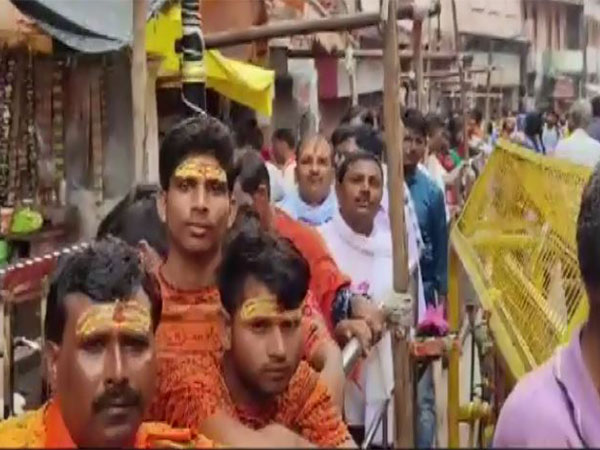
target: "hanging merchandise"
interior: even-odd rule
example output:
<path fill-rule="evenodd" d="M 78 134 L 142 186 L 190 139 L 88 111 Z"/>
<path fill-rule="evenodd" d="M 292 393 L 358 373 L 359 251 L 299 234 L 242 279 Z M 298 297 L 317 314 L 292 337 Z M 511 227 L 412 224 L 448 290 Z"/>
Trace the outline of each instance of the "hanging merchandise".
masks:
<path fill-rule="evenodd" d="M 33 55 L 29 52 L 28 59 L 27 72 L 25 90 L 26 97 L 25 118 L 24 122 L 26 124 L 24 136 L 25 146 L 25 159 L 20 166 L 21 171 L 20 175 L 23 186 L 24 199 L 33 200 L 36 198 L 38 184 L 37 161 L 38 154 L 36 146 L 37 141 L 35 133 L 35 114 L 34 91 L 34 70 Z"/>
<path fill-rule="evenodd" d="M 10 125 L 10 104 L 12 100 L 10 84 L 8 78 L 8 56 L 5 49 L 0 49 L 0 205 L 5 205 L 7 200 L 8 184 L 8 144 Z"/>
<path fill-rule="evenodd" d="M 64 167 L 64 127 L 63 104 L 63 75 L 64 61 L 54 61 L 54 67 L 52 85 L 52 150 L 54 159 L 55 175 L 55 183 L 58 201 L 61 202 L 64 200 L 59 193 L 61 184 L 65 178 Z"/>
<path fill-rule="evenodd" d="M 90 98 L 91 140 L 90 147 L 91 151 L 92 173 L 92 183 L 96 205 L 101 205 L 103 201 L 103 158 L 102 113 L 102 73 L 97 73 L 92 78 L 90 88 Z"/>
<path fill-rule="evenodd" d="M 20 78 L 17 72 L 19 68 L 14 58 L 9 55 L 7 75 L 7 93 L 10 89 L 10 93 L 6 96 L 11 99 L 11 104 L 9 105 L 10 113 L 10 122 L 8 134 L 8 174 L 7 205 L 13 206 L 15 203 L 16 193 L 18 186 L 18 179 L 17 175 L 18 165 L 18 159 L 16 153 L 18 135 L 14 130 L 18 131 L 18 123 L 20 115 L 20 102 L 13 100 L 13 94 L 18 100 L 17 93 L 17 86 Z"/>
<path fill-rule="evenodd" d="M 43 218 L 41 214 L 27 206 L 20 209 L 15 212 L 12 218 L 11 229 L 11 233 L 18 234 L 27 234 L 32 233 L 40 229 L 43 224 Z"/>

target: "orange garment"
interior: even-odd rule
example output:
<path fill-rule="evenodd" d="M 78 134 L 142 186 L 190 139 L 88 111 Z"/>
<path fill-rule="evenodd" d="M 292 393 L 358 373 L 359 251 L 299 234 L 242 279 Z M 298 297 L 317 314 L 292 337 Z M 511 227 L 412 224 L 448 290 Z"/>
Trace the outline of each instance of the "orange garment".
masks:
<path fill-rule="evenodd" d="M 224 380 L 219 363 L 208 359 L 204 359 L 205 364 L 195 370 L 190 370 L 186 377 L 189 383 L 193 383 L 194 395 L 188 396 L 186 407 L 178 409 L 170 419 L 173 424 L 178 426 L 185 424 L 192 428 L 196 429 L 208 418 L 220 410 L 237 419 L 243 424 L 254 429 L 260 429 L 272 423 L 280 424 L 297 433 L 316 445 L 327 447 L 336 447 L 348 440 L 350 436 L 346 427 L 325 386 L 319 381 L 317 373 L 305 362 L 301 362 L 286 391 L 269 404 L 253 410 L 243 409 L 234 404 Z"/>
<path fill-rule="evenodd" d="M 202 372 L 204 366 L 220 361 L 223 355 L 224 319 L 219 293 L 215 286 L 194 291 L 181 290 L 171 285 L 159 269 L 157 278 L 160 285 L 162 300 L 162 310 L 161 321 L 156 334 L 156 342 L 158 366 L 157 371 L 157 386 L 154 400 L 149 410 L 149 418 L 173 424 L 172 419 L 181 408 L 187 409 L 190 405 L 188 401 L 189 397 L 197 396 L 193 380 L 190 382 L 190 374 Z M 314 305 L 314 301 L 309 291 L 302 321 L 304 340 L 303 357 L 310 361 L 313 352 L 324 339 L 330 339 L 318 311 Z"/>
<path fill-rule="evenodd" d="M 275 208 L 274 225 L 277 232 L 282 236 L 292 241 L 297 248 L 307 261 L 310 267 L 311 277 L 309 288 L 315 297 L 322 315 L 325 319 L 327 326 L 332 333 L 333 325 L 331 317 L 333 304 L 337 291 L 342 287 L 350 284 L 351 280 L 339 270 L 334 260 L 328 251 L 325 243 L 320 235 L 316 230 L 293 219 L 279 208 Z"/>
<path fill-rule="evenodd" d="M 63 420 L 57 401 L 53 401 L 34 411 L 28 412 L 20 416 L 0 422 L 0 448 L 76 448 Z M 189 429 L 175 429 L 163 423 L 144 422 L 140 427 L 135 438 L 135 448 L 214 448 L 214 443 L 203 436 L 198 436 Z"/>

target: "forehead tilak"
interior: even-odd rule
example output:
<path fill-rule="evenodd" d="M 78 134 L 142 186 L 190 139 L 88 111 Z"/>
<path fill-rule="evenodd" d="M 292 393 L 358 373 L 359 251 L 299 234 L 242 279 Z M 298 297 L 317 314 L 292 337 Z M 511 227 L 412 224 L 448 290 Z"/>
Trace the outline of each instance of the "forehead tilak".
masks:
<path fill-rule="evenodd" d="M 278 300 L 276 296 L 265 295 L 250 298 L 244 301 L 240 310 L 240 318 L 245 321 L 251 320 L 257 317 L 267 317 L 265 318 L 284 316 L 295 316 L 298 311 L 301 313 L 303 308 L 303 303 L 299 308 L 292 310 L 286 310 Z"/>
<path fill-rule="evenodd" d="M 225 182 L 227 181 L 227 176 L 224 170 L 220 167 L 206 162 L 198 157 L 190 157 L 183 161 L 176 169 L 174 173 L 175 176 L 181 178 L 192 178 L 213 179 Z"/>
<path fill-rule="evenodd" d="M 119 329 L 125 329 L 135 332 L 146 333 L 150 330 L 151 324 L 151 316 L 149 307 L 142 305 L 139 301 L 133 300 L 124 301 L 118 300 L 113 303 L 99 304 L 93 305 L 82 314 L 77 321 L 76 326 L 76 334 L 80 336 L 88 335 L 101 329 L 105 329 L 113 326 Z"/>

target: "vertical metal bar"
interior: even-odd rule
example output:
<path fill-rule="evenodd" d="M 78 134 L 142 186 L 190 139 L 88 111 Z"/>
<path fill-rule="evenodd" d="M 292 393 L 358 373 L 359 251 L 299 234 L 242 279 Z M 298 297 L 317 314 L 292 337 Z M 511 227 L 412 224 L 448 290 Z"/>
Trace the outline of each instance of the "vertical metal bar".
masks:
<path fill-rule="evenodd" d="M 182 64 L 182 99 L 190 115 L 203 114 L 206 109 L 206 94 L 205 90 L 206 78 L 206 72 L 204 62 L 204 55 L 205 45 L 202 31 L 201 4 L 201 0 L 181 0 L 182 9 L 182 26 L 183 30 L 181 43 L 183 55 Z"/>
<path fill-rule="evenodd" d="M 448 378 L 448 448 L 458 448 L 460 443 L 459 430 L 459 363 L 460 353 L 459 346 L 453 343 L 449 353 Z M 457 335 L 459 331 L 460 285 L 459 272 L 460 266 L 460 262 L 454 248 L 450 248 L 449 274 L 448 317 L 450 333 Z"/>
<path fill-rule="evenodd" d="M 47 300 L 49 289 L 49 277 L 47 276 L 43 278 L 42 287 L 42 293 L 40 301 L 40 340 L 41 356 L 40 358 L 42 366 L 42 389 L 41 396 L 42 403 L 44 403 L 49 399 L 50 395 L 48 374 L 46 370 L 47 366 L 46 362 L 45 343 L 45 325 L 47 306 Z"/>
<path fill-rule="evenodd" d="M 12 322 L 12 314 L 13 308 L 9 298 L 10 294 L 5 299 L 3 311 L 3 332 L 4 344 L 3 367 L 3 387 L 4 409 L 3 413 L 5 418 L 13 415 L 14 407 L 13 403 L 14 385 L 13 358 L 14 360 L 13 349 Z"/>

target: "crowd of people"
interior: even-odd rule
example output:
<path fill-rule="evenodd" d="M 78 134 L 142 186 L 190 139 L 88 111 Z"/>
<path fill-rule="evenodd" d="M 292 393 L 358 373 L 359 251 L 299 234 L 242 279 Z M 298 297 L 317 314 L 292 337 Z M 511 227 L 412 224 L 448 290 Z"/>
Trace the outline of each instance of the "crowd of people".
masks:
<path fill-rule="evenodd" d="M 298 139 L 295 130 L 277 129 L 267 150 L 261 132 L 233 133 L 225 124 L 209 116 L 190 117 L 173 127 L 162 140 L 159 156 L 159 185 L 137 186 L 103 219 L 92 247 L 61 260 L 50 287 L 45 324 L 45 372 L 52 393 L 42 408 L 0 423 L 0 447 L 24 447 L 209 447 L 213 446 L 294 448 L 323 447 L 356 447 L 377 416 L 381 403 L 391 396 L 394 381 L 391 337 L 382 306 L 394 301 L 390 209 L 383 130 L 374 112 L 359 108 L 351 110 L 331 136 L 311 135 Z M 448 227 L 459 201 L 462 171 L 471 146 L 487 145 L 480 112 L 472 111 L 467 125 L 469 142 L 464 143 L 461 121 L 402 107 L 405 230 L 409 268 L 416 282 L 417 332 L 442 336 L 447 330 L 445 311 L 448 282 Z M 516 141 L 538 152 L 591 164 L 600 128 L 600 98 L 590 104 L 575 103 L 568 117 L 568 135 L 556 114 L 528 114 L 521 126 L 519 118 L 505 117 L 498 132 L 489 132 L 490 142 L 498 136 Z M 599 213 L 597 174 L 585 193 L 578 235 L 580 255 L 586 262 L 584 276 L 593 308 L 596 282 L 587 252 L 598 248 L 596 222 L 588 218 Z M 435 395 L 431 368 L 419 378 L 416 405 L 416 447 L 429 448 L 435 445 Z M 340 349 L 354 337 L 360 342 L 363 359 L 346 378 Z M 378 432 L 373 443 L 381 446 L 394 443 L 393 408 L 391 401 L 387 416 L 389 433 Z M 512 410 L 532 401 L 529 391 L 510 403 Z M 515 430 L 518 424 L 501 417 L 500 426 Z M 581 360 L 579 346 L 571 352 Z"/>
<path fill-rule="evenodd" d="M 600 161 L 600 95 L 589 100 L 583 99 L 575 101 L 566 114 L 559 115 L 552 107 L 543 112 L 533 111 L 522 114 L 505 114 L 499 123 L 492 126 L 492 142 L 499 137 L 516 143 L 538 153 L 592 168 Z"/>
<path fill-rule="evenodd" d="M 258 133 L 235 134 L 217 119 L 205 116 L 186 119 L 172 128 L 162 141 L 159 157 L 160 185 L 137 186 L 102 220 L 95 245 L 61 261 L 51 283 L 44 333 L 47 344 L 45 371 L 52 395 L 40 409 L 0 423 L 0 446 L 77 446 L 108 447 L 162 445 L 257 447 L 355 447 L 393 389 L 392 346 L 382 305 L 394 299 L 387 173 L 382 131 L 366 110 L 353 110 L 331 137 L 306 135 L 299 143 L 293 130 L 276 130 L 268 153 Z M 447 289 L 448 222 L 445 186 L 430 171 L 428 151 L 445 165 L 450 143 L 442 120 L 409 109 L 402 112 L 404 124 L 405 222 L 409 265 L 418 285 L 418 317 L 424 333 L 445 333 L 444 308 Z M 418 385 L 418 446 L 432 447 L 435 433 L 435 408 L 432 377 L 427 371 Z M 340 349 L 354 337 L 360 342 L 364 359 L 346 378 Z M 390 404 L 387 443 L 381 430 L 374 443 L 381 445 L 393 443 L 393 408 Z"/>

